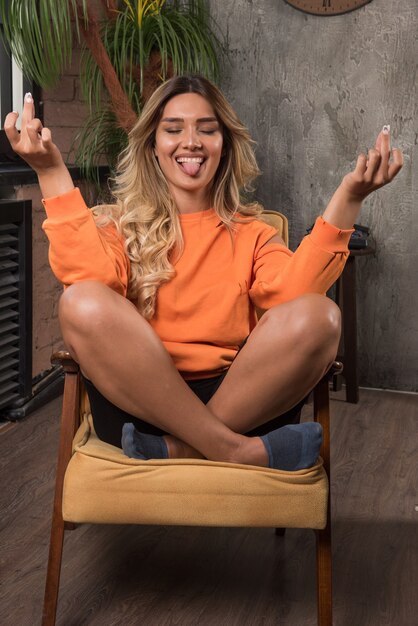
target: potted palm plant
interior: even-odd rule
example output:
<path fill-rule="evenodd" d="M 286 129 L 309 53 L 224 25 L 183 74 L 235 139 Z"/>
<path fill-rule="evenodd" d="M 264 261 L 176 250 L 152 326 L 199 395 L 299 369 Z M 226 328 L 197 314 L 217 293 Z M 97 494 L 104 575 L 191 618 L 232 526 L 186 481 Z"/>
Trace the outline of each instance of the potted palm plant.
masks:
<path fill-rule="evenodd" d="M 0 12 L 4 26 L 3 35 L 15 59 L 25 74 L 43 88 L 50 88 L 56 84 L 65 68 L 70 62 L 75 38 L 82 43 L 83 51 L 80 70 L 82 92 L 90 111 L 84 126 L 78 134 L 74 162 L 92 176 L 99 161 L 105 156 L 111 168 L 127 140 L 127 134 L 134 124 L 145 102 L 157 85 L 171 75 L 187 72 L 200 73 L 216 81 L 219 73 L 219 57 L 222 47 L 209 16 L 204 0 L 103 0 L 92 3 L 85 0 L 41 0 L 30 2 L 26 0 L 0 0 Z"/>

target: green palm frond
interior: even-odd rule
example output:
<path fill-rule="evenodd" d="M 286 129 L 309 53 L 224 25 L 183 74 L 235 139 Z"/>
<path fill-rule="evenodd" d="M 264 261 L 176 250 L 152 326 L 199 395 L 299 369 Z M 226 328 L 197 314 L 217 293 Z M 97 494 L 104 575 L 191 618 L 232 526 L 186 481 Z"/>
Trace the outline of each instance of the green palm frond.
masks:
<path fill-rule="evenodd" d="M 219 60 L 223 54 L 222 44 L 211 28 L 210 18 L 202 0 L 190 0 L 182 3 L 172 2 L 135 2 L 124 0 L 127 10 L 119 12 L 116 19 L 105 24 L 102 30 L 102 39 L 110 59 L 134 109 L 139 113 L 142 94 L 143 75 L 152 51 L 158 51 L 162 57 L 161 80 L 165 79 L 170 59 L 175 75 L 188 72 L 202 74 L 215 81 L 219 79 Z M 103 91 L 103 82 L 100 77 L 100 72 L 88 51 L 82 58 L 82 74 L 81 81 L 83 94 L 90 107 L 99 109 Z M 142 28 L 138 29 L 138 8 L 142 3 L 142 9 L 146 5 L 154 10 L 145 11 L 141 22 Z M 137 69 L 141 74 L 139 86 L 133 74 Z"/>
<path fill-rule="evenodd" d="M 73 43 L 72 18 L 77 10 L 76 0 L 41 0 L 37 2 L 33 0 L 0 0 L 0 14 L 3 25 L 3 35 L 17 63 L 25 74 L 40 85 L 47 88 L 54 86 L 58 80 L 63 70 L 71 61 Z M 87 0 L 83 0 L 81 7 L 82 17 L 87 23 Z M 76 32 L 79 37 L 78 21 L 76 21 Z"/>
<path fill-rule="evenodd" d="M 112 171 L 115 168 L 118 156 L 127 143 L 127 135 L 117 124 L 116 116 L 110 108 L 105 108 L 100 111 L 91 112 L 85 121 L 83 126 L 74 137 L 73 144 L 70 150 L 70 155 L 73 155 L 75 163 L 79 166 L 85 178 L 99 184 L 98 164 L 106 161 Z"/>

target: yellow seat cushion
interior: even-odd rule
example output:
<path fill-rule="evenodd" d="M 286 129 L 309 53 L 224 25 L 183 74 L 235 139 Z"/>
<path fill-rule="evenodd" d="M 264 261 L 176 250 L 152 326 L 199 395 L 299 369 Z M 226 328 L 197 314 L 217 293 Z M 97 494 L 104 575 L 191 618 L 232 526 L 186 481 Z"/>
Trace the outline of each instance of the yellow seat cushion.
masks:
<path fill-rule="evenodd" d="M 90 414 L 85 414 L 74 441 L 74 451 L 65 475 L 63 499 L 63 516 L 65 521 L 99 523 L 123 523 L 206 526 L 277 527 L 324 528 L 326 523 L 328 480 L 321 461 L 311 468 L 294 472 L 279 471 L 260 467 L 193 459 L 140 461 L 126 457 L 121 450 L 98 439 L 94 431 Z"/>

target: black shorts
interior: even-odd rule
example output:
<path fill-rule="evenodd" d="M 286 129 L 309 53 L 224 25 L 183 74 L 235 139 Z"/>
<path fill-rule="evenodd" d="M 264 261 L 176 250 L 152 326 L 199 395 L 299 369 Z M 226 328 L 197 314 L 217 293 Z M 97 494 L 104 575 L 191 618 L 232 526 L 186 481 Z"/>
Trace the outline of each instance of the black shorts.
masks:
<path fill-rule="evenodd" d="M 168 434 L 157 427 L 127 413 L 110 402 L 100 393 L 90 381 L 84 378 L 85 384 L 89 399 L 94 426 L 97 435 L 101 440 L 121 448 L 121 436 L 124 423 L 129 422 L 133 423 L 138 430 L 146 434 L 161 435 Z M 305 399 L 289 411 L 250 431 L 248 436 L 259 436 L 287 424 L 299 423 L 301 409 L 305 401 Z M 226 372 L 220 376 L 197 380 L 185 381 L 190 388 L 201 400 L 206 405 L 220 385 L 226 374 Z"/>

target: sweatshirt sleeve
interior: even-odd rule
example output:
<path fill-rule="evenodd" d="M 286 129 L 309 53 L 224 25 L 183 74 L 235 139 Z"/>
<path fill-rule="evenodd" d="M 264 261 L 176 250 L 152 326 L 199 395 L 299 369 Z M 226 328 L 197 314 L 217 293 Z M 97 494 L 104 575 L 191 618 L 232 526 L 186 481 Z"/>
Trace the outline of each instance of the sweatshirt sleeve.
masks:
<path fill-rule="evenodd" d="M 129 277 L 129 260 L 124 250 L 123 242 L 113 223 L 101 228 L 96 225 L 92 212 L 86 205 L 77 187 L 69 192 L 59 196 L 43 200 L 44 205 L 47 215 L 42 227 L 50 241 L 49 254 L 49 262 L 56 277 L 66 286 L 85 280 L 97 280 L 107 285 L 122 295 L 126 296 Z"/>
<path fill-rule="evenodd" d="M 255 252 L 254 265 L 254 278 L 249 294 L 253 304 L 263 309 L 267 309 L 300 296 L 307 293 L 314 293 L 325 294 L 342 272 L 349 254 L 348 243 L 353 230 L 342 230 L 326 222 L 322 217 L 318 217 L 310 235 L 305 236 L 297 250 L 293 253 L 283 245 L 277 244 L 265 244 L 258 247 Z"/>

